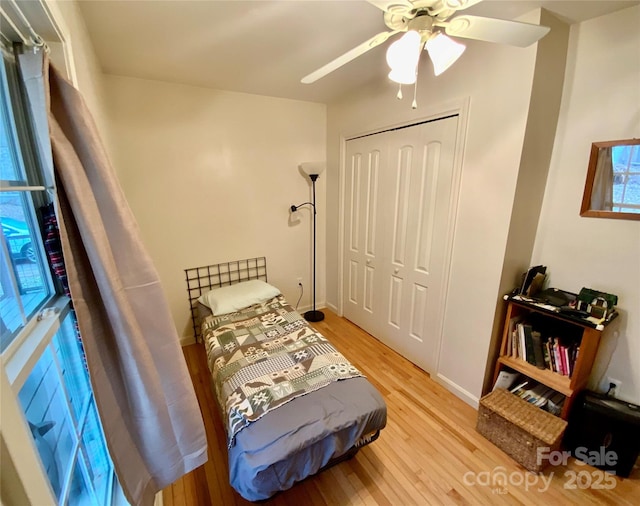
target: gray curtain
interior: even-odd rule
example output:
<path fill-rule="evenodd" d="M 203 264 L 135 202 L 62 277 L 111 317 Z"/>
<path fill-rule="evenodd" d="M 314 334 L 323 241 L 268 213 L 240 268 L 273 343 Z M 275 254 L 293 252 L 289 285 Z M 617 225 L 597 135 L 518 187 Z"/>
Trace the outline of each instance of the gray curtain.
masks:
<path fill-rule="evenodd" d="M 101 143 L 95 124 L 79 92 L 45 61 L 43 73 L 49 106 L 49 124 L 58 200 L 58 218 L 69 284 L 84 346 L 97 407 L 101 418 L 110 455 L 126 497 L 133 504 L 152 505 L 155 493 L 207 460 L 206 436 L 201 415 L 173 321 L 155 269 L 141 241 L 137 225 Z"/>

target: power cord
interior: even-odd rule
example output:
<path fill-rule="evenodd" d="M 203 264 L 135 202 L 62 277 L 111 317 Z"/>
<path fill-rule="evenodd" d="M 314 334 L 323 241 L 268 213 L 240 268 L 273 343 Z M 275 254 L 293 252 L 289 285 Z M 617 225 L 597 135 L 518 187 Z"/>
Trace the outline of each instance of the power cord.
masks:
<path fill-rule="evenodd" d="M 609 382 L 609 387 L 605 394 L 607 397 L 612 395 L 615 396 L 614 393 L 615 395 L 616 384 L 611 382 L 610 384 Z"/>
<path fill-rule="evenodd" d="M 300 288 L 300 295 L 295 307 L 296 311 L 298 308 L 298 306 L 303 295 L 304 291 L 303 285 L 302 282 L 299 282 L 298 284 Z"/>

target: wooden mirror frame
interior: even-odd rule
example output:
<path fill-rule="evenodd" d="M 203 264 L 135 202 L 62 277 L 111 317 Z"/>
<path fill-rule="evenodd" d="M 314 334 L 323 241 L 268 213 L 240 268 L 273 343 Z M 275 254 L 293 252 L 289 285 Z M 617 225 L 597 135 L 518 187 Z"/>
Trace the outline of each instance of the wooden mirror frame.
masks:
<path fill-rule="evenodd" d="M 623 140 L 596 142 L 592 143 L 591 151 L 585 185 L 582 203 L 580 212 L 580 216 L 585 217 L 592 217 L 616 219 L 636 220 L 640 221 L 640 213 L 619 212 L 613 211 L 591 209 L 591 204 L 593 189 L 596 173 L 599 150 L 602 148 L 625 145 L 636 145 L 640 144 L 640 139 L 629 139 Z"/>

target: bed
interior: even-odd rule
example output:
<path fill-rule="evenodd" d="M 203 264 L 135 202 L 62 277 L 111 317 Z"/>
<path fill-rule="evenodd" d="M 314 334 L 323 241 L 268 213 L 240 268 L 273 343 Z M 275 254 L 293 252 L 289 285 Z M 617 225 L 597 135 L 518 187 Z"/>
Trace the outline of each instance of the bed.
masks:
<path fill-rule="evenodd" d="M 376 440 L 386 421 L 386 406 L 380 394 L 366 378 L 336 350 L 326 338 L 312 328 L 267 279 L 265 257 L 185 269 L 195 337 L 204 343 L 214 391 L 227 433 L 230 484 L 246 500 L 255 501 L 267 499 L 300 481 L 356 454 L 361 447 Z"/>

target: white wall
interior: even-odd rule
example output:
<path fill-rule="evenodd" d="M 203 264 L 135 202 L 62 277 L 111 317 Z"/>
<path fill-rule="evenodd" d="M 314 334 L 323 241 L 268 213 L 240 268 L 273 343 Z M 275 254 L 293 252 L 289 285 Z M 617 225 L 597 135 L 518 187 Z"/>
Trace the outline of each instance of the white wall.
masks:
<path fill-rule="evenodd" d="M 256 256 L 267 256 L 269 281 L 279 287 L 293 305 L 298 299 L 297 277 L 303 278 L 306 293 L 299 307 L 304 308 L 310 304 L 311 282 L 311 215 L 307 209 L 299 211 L 297 219 L 291 221 L 289 206 L 310 200 L 311 185 L 298 169 L 299 162 L 325 159 L 326 106 L 319 104 L 237 93 L 123 77 L 106 76 L 106 89 L 109 120 L 115 146 L 114 159 L 124 191 L 140 227 L 142 237 L 157 267 L 179 334 L 192 335 L 183 269 Z M 324 225 L 325 179 L 322 175 L 317 182 L 318 219 L 318 306 L 324 304 Z"/>
<path fill-rule="evenodd" d="M 541 14 L 541 24 L 551 28 L 550 32 L 538 43 L 534 77 L 525 136 L 515 192 L 499 289 L 499 294 L 510 293 L 520 280 L 522 275 L 531 265 L 531 259 L 547 180 L 561 104 L 568 49 L 569 25 L 543 10 Z M 484 393 L 493 388 L 494 364 L 498 357 L 504 322 L 506 315 L 506 306 L 501 300 L 497 300 L 490 351 L 487 357 L 484 384 Z"/>
<path fill-rule="evenodd" d="M 76 1 L 60 0 L 43 0 L 55 19 L 63 30 L 63 35 L 70 48 L 72 73 L 77 87 L 81 93 L 99 129 L 105 148 L 109 151 L 111 147 L 110 137 L 106 119 L 103 83 L 103 75 L 89 36 L 87 28 Z M 61 63 L 56 66 L 62 68 Z"/>
<path fill-rule="evenodd" d="M 529 107 L 536 53 L 536 46 L 524 49 L 473 41 L 459 61 L 442 75 L 434 79 L 427 57 L 421 63 L 419 83 L 418 110 L 411 111 L 410 100 L 398 101 L 394 98 L 396 90 L 392 85 L 373 85 L 328 107 L 328 157 L 330 174 L 327 192 L 327 207 L 333 211 L 328 215 L 327 232 L 327 304 L 340 307 L 338 232 L 340 141 L 341 137 L 395 124 L 408 122 L 427 116 L 451 103 L 470 97 L 470 109 L 462 170 L 462 176 L 441 350 L 437 376 L 458 395 L 473 403 L 480 397 L 498 292 Z M 531 14 L 533 23 L 540 12 Z"/>
<path fill-rule="evenodd" d="M 634 7 L 572 26 L 571 31 L 569 61 L 558 128 L 532 263 L 543 263 L 551 268 L 552 286 L 576 290 L 584 286 L 616 294 L 619 298 L 620 319 L 617 337 L 612 335 L 603 343 L 592 376 L 592 385 L 605 374 L 622 381 L 620 396 L 631 402 L 640 403 L 640 221 L 631 221 L 580 217 L 579 212 L 584 187 L 591 142 L 640 137 L 640 11 L 640 7 Z"/>

